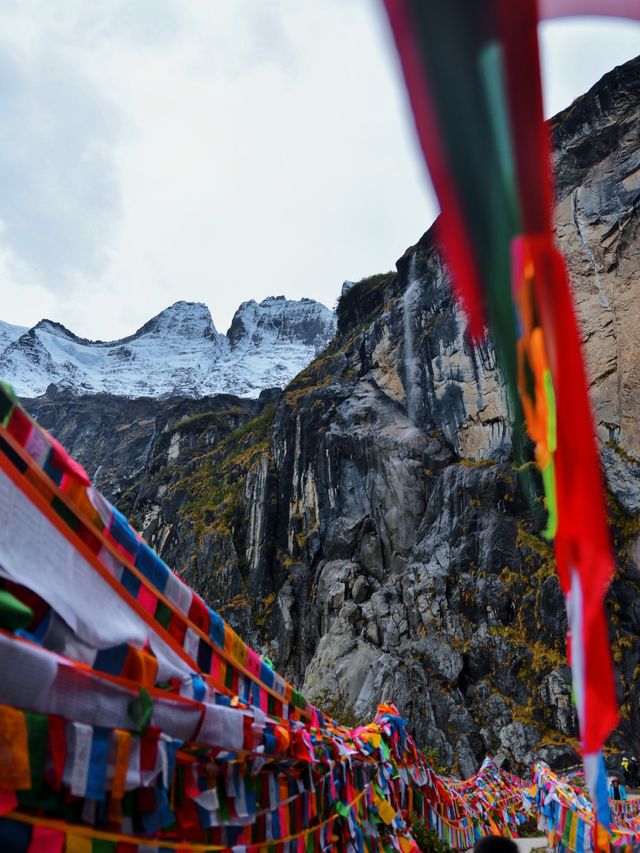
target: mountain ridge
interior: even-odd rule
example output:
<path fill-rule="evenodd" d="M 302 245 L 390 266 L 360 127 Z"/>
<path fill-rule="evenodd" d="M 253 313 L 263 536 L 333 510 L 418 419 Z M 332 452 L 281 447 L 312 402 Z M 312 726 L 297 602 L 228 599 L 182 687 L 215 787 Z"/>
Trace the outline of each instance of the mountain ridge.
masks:
<path fill-rule="evenodd" d="M 0 324 L 0 375 L 11 383 L 20 396 L 28 398 L 40 397 L 52 385 L 80 394 L 105 393 L 131 398 L 143 396 L 164 398 L 179 395 L 194 398 L 226 393 L 255 398 L 268 387 L 282 387 L 312 360 L 331 340 L 335 331 L 335 317 L 331 310 L 312 299 L 289 300 L 284 297 L 268 297 L 259 303 L 252 299 L 239 305 L 226 336 L 217 331 L 209 310 L 205 303 L 179 301 L 155 315 L 132 334 L 112 341 L 92 340 L 80 337 L 60 323 L 46 318 L 29 328 L 4 323 Z"/>

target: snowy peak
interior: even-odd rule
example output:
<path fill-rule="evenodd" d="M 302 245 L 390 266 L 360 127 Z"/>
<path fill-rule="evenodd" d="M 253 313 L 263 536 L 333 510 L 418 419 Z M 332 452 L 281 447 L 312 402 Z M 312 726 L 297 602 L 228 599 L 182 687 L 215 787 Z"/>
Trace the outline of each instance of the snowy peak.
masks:
<path fill-rule="evenodd" d="M 179 301 L 161 312 L 146 323 L 132 336 L 124 341 L 147 335 L 162 338 L 170 337 L 201 338 L 214 338 L 218 335 L 210 311 L 204 303 L 195 303 L 183 301 Z"/>
<path fill-rule="evenodd" d="M 251 300 L 242 304 L 235 313 L 226 337 L 229 348 L 228 364 L 231 386 L 240 389 L 233 392 L 243 396 L 255 396 L 250 390 L 251 385 L 257 388 L 282 387 L 310 363 L 318 352 L 326 346 L 335 334 L 336 323 L 334 313 L 320 303 L 310 299 L 288 300 L 283 296 L 269 297 L 259 303 Z"/>
<path fill-rule="evenodd" d="M 247 348 L 252 344 L 258 345 L 266 341 L 297 342 L 309 347 L 320 347 L 326 344 L 327 308 L 314 300 L 302 298 L 298 303 L 286 300 L 284 296 L 269 297 L 258 304 L 253 300 L 242 303 L 235 314 L 227 334 L 232 349 Z"/>
<path fill-rule="evenodd" d="M 86 343 L 90 342 L 75 335 L 63 325 L 54 321 L 47 319 L 42 319 L 33 328 L 32 330 L 24 330 L 27 331 L 36 331 L 62 338 Z"/>
<path fill-rule="evenodd" d="M 55 321 L 42 320 L 30 329 L 0 322 L 0 377 L 11 383 L 22 397 L 40 397 L 50 384 L 82 394 L 104 392 L 127 397 L 164 397 L 176 394 L 195 397 L 220 393 L 233 393 L 240 396 L 255 397 L 265 388 L 285 385 L 330 341 L 336 331 L 333 312 L 313 300 L 290 301 L 282 297 L 270 297 L 259 304 L 252 300 L 241 304 L 226 336 L 217 332 L 208 307 L 202 303 L 178 302 L 156 315 L 130 336 L 110 342 L 85 340 Z"/>

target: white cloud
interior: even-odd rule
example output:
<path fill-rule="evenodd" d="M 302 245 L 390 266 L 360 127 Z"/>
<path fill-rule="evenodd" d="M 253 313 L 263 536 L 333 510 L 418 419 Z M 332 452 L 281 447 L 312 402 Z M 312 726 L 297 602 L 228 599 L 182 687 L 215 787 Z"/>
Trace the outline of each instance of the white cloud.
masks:
<path fill-rule="evenodd" d="M 597 18 L 567 18 L 554 21 L 544 21 L 540 28 L 540 39 L 542 63 L 542 74 L 546 115 L 551 116 L 568 106 L 574 99 L 585 92 L 606 73 L 619 65 L 640 54 L 640 23 L 617 19 Z"/>
<path fill-rule="evenodd" d="M 2 306 L 3 312 L 10 323 L 13 318 L 19 318 L 23 313 L 25 304 L 36 305 L 45 317 L 55 306 L 55 298 L 52 292 L 36 281 L 33 277 L 31 271 L 11 249 L 4 238 L 5 224 L 0 220 L 0 282 L 2 282 Z M 15 319 L 16 324 L 21 324 Z"/>
<path fill-rule="evenodd" d="M 0 89 L 14 106 L 2 129 L 15 131 L 13 147 L 0 153 L 0 177 L 13 190 L 0 209 L 8 227 L 3 239 L 13 263 L 1 267 L 0 318 L 29 326 L 46 314 L 88 337 L 110 338 L 129 333 L 176 299 L 204 300 L 223 331 L 240 301 L 283 293 L 292 298 L 312 296 L 332 305 L 343 281 L 391 268 L 399 255 L 431 224 L 436 208 L 417 149 L 386 27 L 376 0 L 163 0 L 101 0 L 97 2 L 28 0 L 0 7 Z M 593 82 L 581 40 L 577 62 L 571 32 L 563 29 L 561 49 L 552 23 L 543 35 L 548 69 L 559 50 L 574 57 L 569 70 L 550 71 L 551 80 L 563 76 L 559 99 L 573 97 Z M 597 49 L 608 68 L 627 58 L 629 28 Z"/>

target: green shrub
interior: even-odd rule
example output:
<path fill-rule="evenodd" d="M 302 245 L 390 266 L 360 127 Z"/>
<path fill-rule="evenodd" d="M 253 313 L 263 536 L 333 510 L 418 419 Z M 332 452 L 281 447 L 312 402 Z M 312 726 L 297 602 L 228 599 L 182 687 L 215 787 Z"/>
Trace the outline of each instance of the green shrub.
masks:
<path fill-rule="evenodd" d="M 424 820 L 416 812 L 412 812 L 409 816 L 410 831 L 420 850 L 426 853 L 450 853 L 451 849 L 447 843 L 442 840 L 434 830 L 427 826 Z"/>

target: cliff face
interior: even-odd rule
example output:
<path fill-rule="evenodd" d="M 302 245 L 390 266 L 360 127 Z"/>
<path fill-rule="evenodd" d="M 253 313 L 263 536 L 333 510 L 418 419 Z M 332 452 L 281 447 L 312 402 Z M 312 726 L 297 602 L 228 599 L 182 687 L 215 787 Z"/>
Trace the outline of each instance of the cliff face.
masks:
<path fill-rule="evenodd" d="M 527 763 L 535 752 L 558 762 L 570 756 L 577 730 L 564 654 L 564 608 L 549 547 L 540 537 L 537 510 L 524 502 L 513 463 L 504 390 L 491 346 L 471 347 L 431 232 L 397 262 L 397 272 L 373 277 L 345 290 L 338 307 L 338 334 L 332 344 L 277 397 L 235 405 L 243 411 L 214 434 L 208 416 L 184 418 L 177 400 L 171 413 L 156 401 L 156 434 L 148 435 L 142 474 L 131 469 L 117 500 L 160 552 L 287 675 L 337 715 L 367 716 L 381 700 L 395 701 L 422 743 L 437 748 L 444 763 L 470 775 L 486 751 L 517 764 Z M 608 485 L 618 567 L 609 602 L 624 717 L 613 745 L 638 750 L 640 681 L 638 536 L 640 529 L 639 349 L 634 339 L 640 293 L 638 219 L 640 61 L 616 70 L 552 123 L 557 169 L 557 235 L 568 261 L 581 324 Z M 73 401 L 52 408 L 61 424 L 48 423 L 58 435 L 73 415 Z M 87 441 L 67 436 L 70 449 L 83 459 Z M 121 418 L 139 430 L 145 403 L 139 413 Z M 115 479 L 102 485 L 116 495 Z"/>
<path fill-rule="evenodd" d="M 219 395 L 197 399 L 175 397 L 160 402 L 151 398 L 125 399 L 107 394 L 77 396 L 71 392 L 49 388 L 47 395 L 28 401 L 29 411 L 45 429 L 50 431 L 81 460 L 93 482 L 113 503 L 130 505 L 131 496 L 144 493 L 144 489 L 161 468 L 172 469 L 179 459 L 177 470 L 182 471 L 191 458 L 197 457 L 222 440 L 231 432 L 259 414 L 267 401 L 278 395 L 278 390 L 263 392 L 258 400 L 243 399 L 230 395 Z"/>
<path fill-rule="evenodd" d="M 279 483 L 276 545 L 293 561 L 282 578 L 273 618 L 276 656 L 291 674 L 305 673 L 304 688 L 311 697 L 366 717 L 379 701 L 394 701 L 411 721 L 419 740 L 437 749 L 445 763 L 469 774 L 486 751 L 522 762 L 540 737 L 575 736 L 575 721 L 570 707 L 568 675 L 563 659 L 563 607 L 548 547 L 538 538 L 510 459 L 510 435 L 504 395 L 490 347 L 476 349 L 468 345 L 463 318 L 452 300 L 447 276 L 429 234 L 398 263 L 398 274 L 351 289 L 338 307 L 342 343 L 311 366 L 287 388 L 275 416 L 271 446 Z M 358 288 L 376 290 L 377 301 L 365 329 L 353 329 L 350 307 L 359 304 Z"/>

